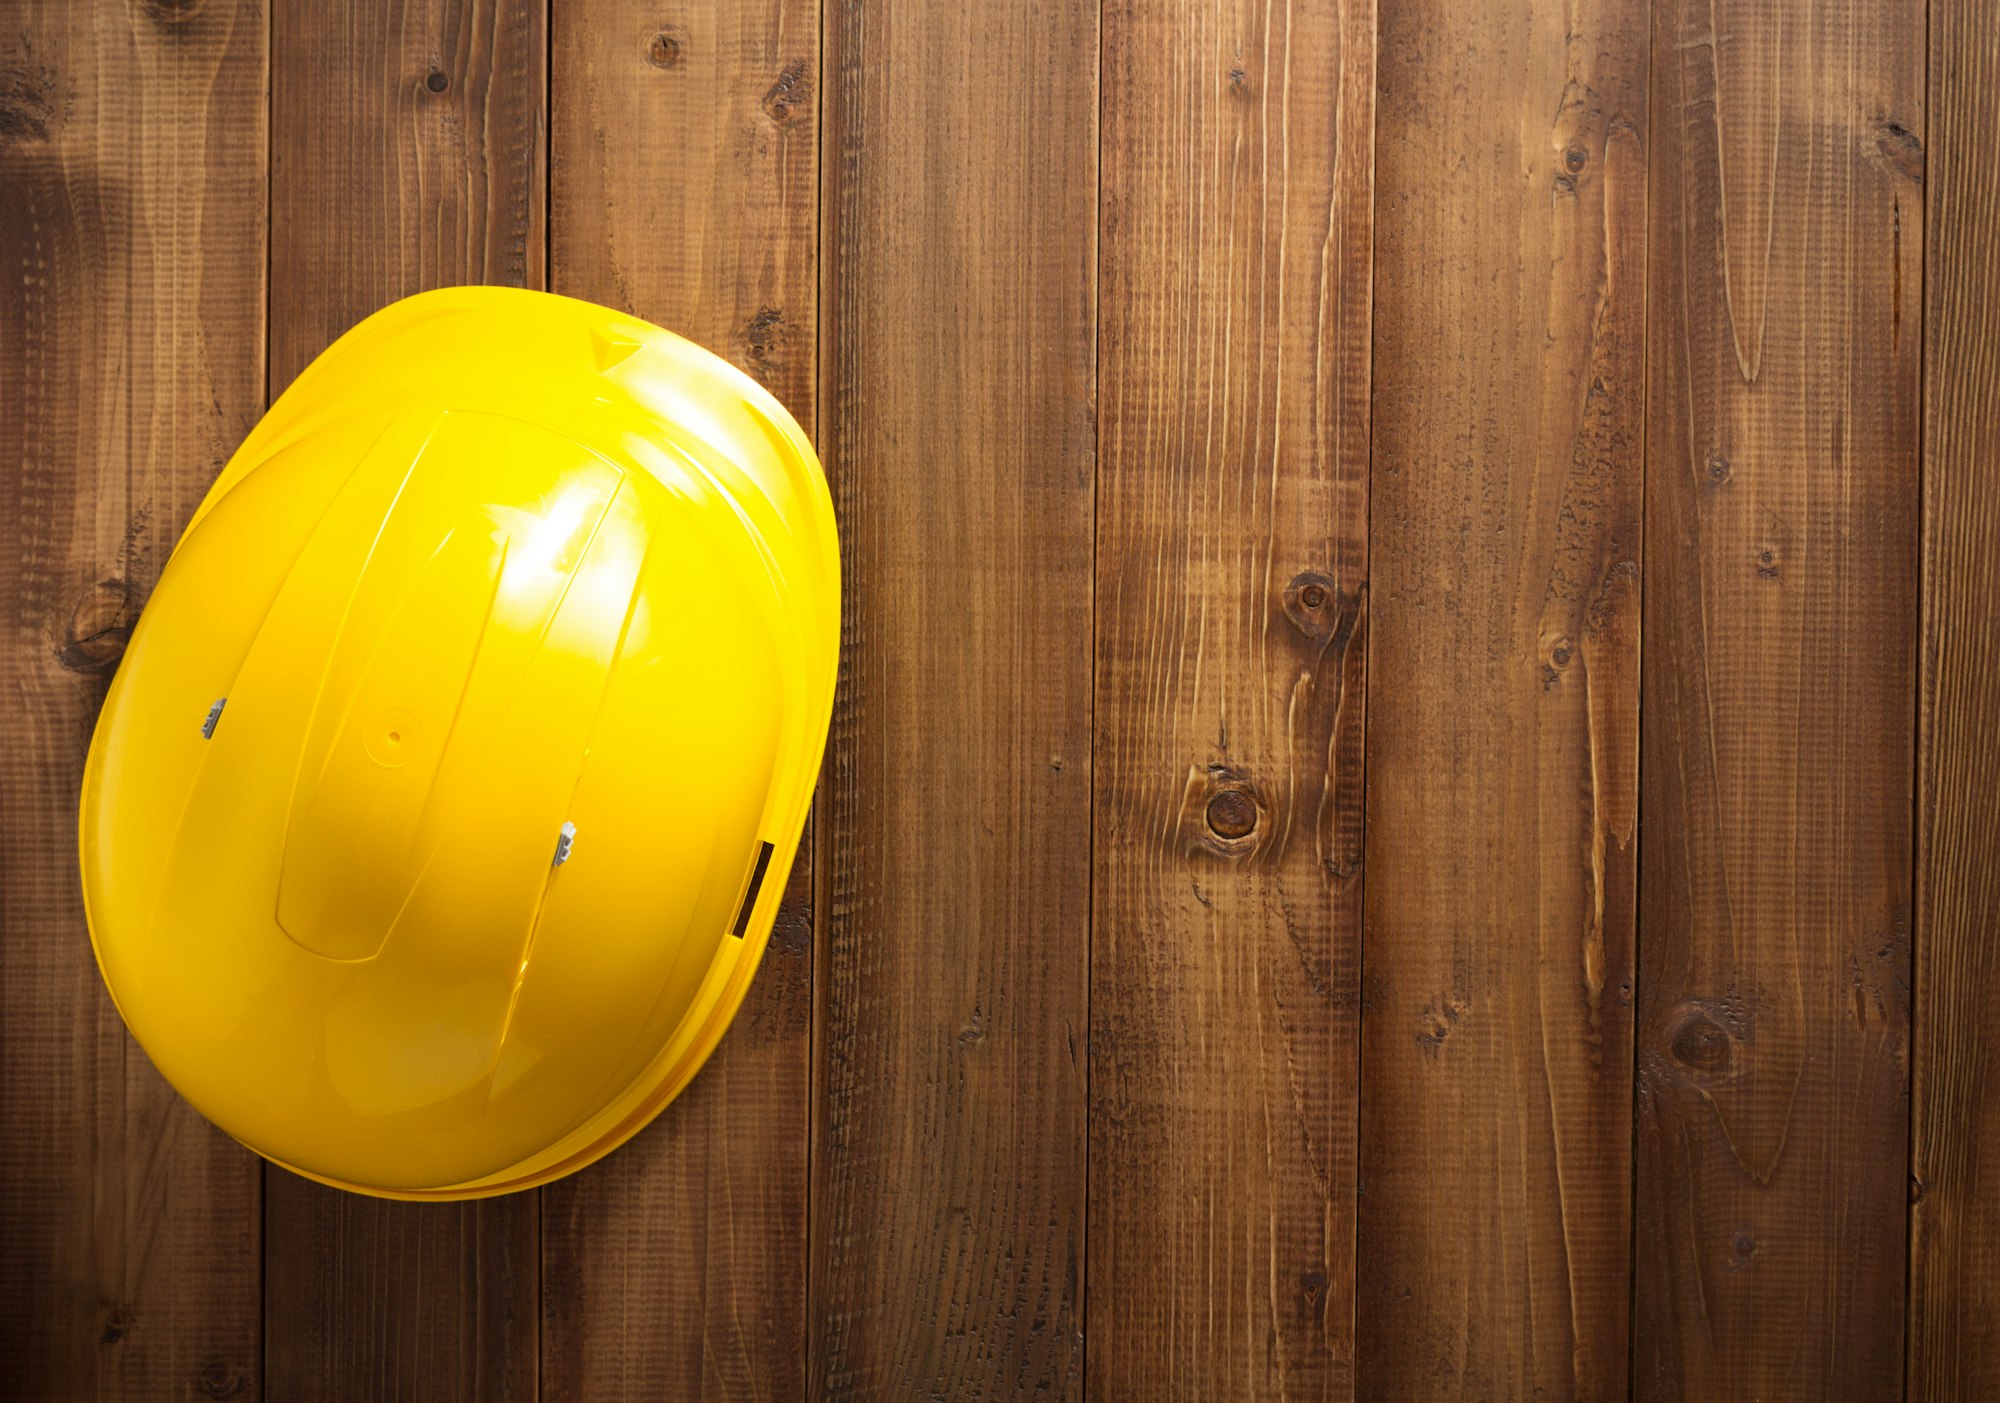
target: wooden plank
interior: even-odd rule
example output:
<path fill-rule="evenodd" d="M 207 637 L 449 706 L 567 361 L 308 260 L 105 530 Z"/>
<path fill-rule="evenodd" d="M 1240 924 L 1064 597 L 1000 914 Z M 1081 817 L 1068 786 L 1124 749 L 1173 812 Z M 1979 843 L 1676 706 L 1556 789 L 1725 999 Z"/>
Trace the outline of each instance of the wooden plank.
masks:
<path fill-rule="evenodd" d="M 1654 40 L 1652 169 L 1641 996 L 1638 1071 L 1635 1381 L 1639 1398 L 1885 1399 L 1902 1396 L 1920 340 L 1924 5 L 1918 0 L 1671 0 L 1656 7 Z"/>
<path fill-rule="evenodd" d="M 12 6 L 0 24 L 0 527 L 0 676 L 0 852 L 0 1311 L 0 1391 L 24 1399 L 256 1398 L 260 1382 L 258 1163 L 172 1093 L 125 1031 L 93 964 L 77 883 L 75 809 L 91 727 L 134 621 L 187 518 L 264 403 L 265 13 L 261 4 L 90 6 L 53 1 Z"/>
<path fill-rule="evenodd" d="M 716 0 L 676 8 L 669 24 L 644 0 L 589 0 L 557 7 L 553 40 L 552 279 L 555 290 L 627 309 L 705 344 L 759 378 L 809 427 L 816 387 L 818 0 Z M 610 1398 L 799 1399 L 805 1397 L 808 1080 L 812 919 L 810 842 L 805 843 L 759 975 L 728 1036 L 691 1087 L 643 1134 L 602 1164 L 549 1187 L 544 1196 L 544 1396 L 587 1403 Z"/>
<path fill-rule="evenodd" d="M 1081 1396 L 1089 870 L 1094 307 L 1097 121 L 1095 6 L 1055 0 L 974 0 L 946 6 L 891 0 L 828 13 L 823 162 L 822 415 L 842 534 L 846 652 L 819 818 L 810 1382 L 816 1398 Z"/>
<path fill-rule="evenodd" d="M 340 6 L 281 0 L 273 19 L 273 70 L 271 386 L 274 394 L 348 326 L 391 300 L 432 287 L 477 282 L 540 286 L 545 268 L 546 9 L 540 0 L 423 0 L 415 5 L 379 0 Z M 534 1193 L 474 1204 L 388 1204 L 326 1189 L 273 1168 L 267 1172 L 267 1385 L 272 1398 L 301 1399 L 528 1400 L 538 1391 L 539 1202 Z"/>
<path fill-rule="evenodd" d="M 1618 1396 L 1628 1373 L 1629 1170 L 1646 186 L 1646 5 L 1640 0 L 1392 1 L 1383 7 L 1378 135 L 1372 563 L 1358 1328 L 1361 1395 L 1394 1399 Z"/>
<path fill-rule="evenodd" d="M 276 0 L 272 37 L 272 396 L 346 329 L 391 300 L 431 288 L 476 283 L 544 287 L 546 258 L 547 0 L 359 0 L 333 5 L 307 0 Z"/>
<path fill-rule="evenodd" d="M 1155 1395 L 1165 1377 L 1190 1398 L 1352 1398 L 1367 512 L 1374 4 L 1358 0 L 1288 17 L 1246 0 L 1168 7 L 1116 0 L 1104 10 L 1094 904 L 1091 971 L 1090 1396 L 1108 1401 Z"/>
<path fill-rule="evenodd" d="M 533 1193 L 463 1204 L 413 1204 L 362 1197 L 315 1185 L 273 1168 L 268 1172 L 267 1317 L 268 1393 L 274 1399 L 532 1400 L 536 1395 L 537 1289 L 539 1266 Z"/>
<path fill-rule="evenodd" d="M 2000 1337 L 1993 1310 L 2000 1293 L 2000 1066 L 1993 1057 L 1992 1011 L 2000 986 L 2000 668 L 2000 404 L 2000 185 L 1991 156 L 2000 137 L 2000 33 L 1989 8 L 1954 0 L 1934 0 L 1929 11 L 1927 266 L 1924 271 L 1923 616 L 1921 659 L 1912 1196 L 1908 1389 L 1914 1403 L 2000 1396 Z M 1912 162 L 1924 160 L 1923 148 L 1901 142 Z"/>

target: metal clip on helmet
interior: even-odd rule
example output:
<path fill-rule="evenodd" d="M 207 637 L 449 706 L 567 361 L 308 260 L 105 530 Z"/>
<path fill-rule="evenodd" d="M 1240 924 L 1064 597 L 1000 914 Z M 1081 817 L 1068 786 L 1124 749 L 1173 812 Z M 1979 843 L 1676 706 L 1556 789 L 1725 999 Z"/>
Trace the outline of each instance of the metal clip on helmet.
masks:
<path fill-rule="evenodd" d="M 637 319 L 556 295 L 462 287 L 408 298 L 365 320 L 310 366 L 256 427 L 196 511 L 136 628 L 95 730 L 82 789 L 80 839 L 87 912 L 100 969 L 124 1020 L 161 1072 L 203 1114 L 264 1157 L 329 1185 L 392 1198 L 469 1198 L 542 1184 L 598 1159 L 638 1131 L 684 1087 L 720 1039 L 758 966 L 805 819 L 829 721 L 838 643 L 838 549 L 825 477 L 799 426 L 766 391 L 707 351 Z"/>

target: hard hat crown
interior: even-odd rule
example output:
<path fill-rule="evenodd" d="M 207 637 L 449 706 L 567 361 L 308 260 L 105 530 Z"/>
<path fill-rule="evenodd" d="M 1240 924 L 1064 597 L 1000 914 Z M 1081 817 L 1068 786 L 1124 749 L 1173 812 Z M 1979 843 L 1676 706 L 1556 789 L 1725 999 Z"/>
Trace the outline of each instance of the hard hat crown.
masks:
<path fill-rule="evenodd" d="M 837 636 L 837 564 L 825 481 L 799 429 L 764 391 L 698 347 L 627 317 L 568 299 L 501 289 L 455 289 L 405 300 L 368 319 L 314 363 L 252 434 L 195 515 L 136 630 L 93 739 L 81 810 L 85 893 L 101 967 L 126 1021 L 169 1080 L 222 1127 L 273 1159 L 342 1186 L 414 1196 L 460 1196 L 535 1183 L 605 1152 L 658 1111 L 712 1048 L 756 966 L 778 899 L 762 874 L 795 850 L 825 734 Z"/>

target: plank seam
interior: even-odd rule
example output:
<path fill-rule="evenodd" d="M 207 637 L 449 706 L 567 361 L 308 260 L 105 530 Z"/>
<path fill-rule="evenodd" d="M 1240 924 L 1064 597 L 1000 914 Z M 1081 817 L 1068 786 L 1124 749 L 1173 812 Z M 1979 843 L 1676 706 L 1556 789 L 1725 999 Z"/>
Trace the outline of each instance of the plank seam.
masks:
<path fill-rule="evenodd" d="M 1374 562 L 1375 520 L 1373 509 L 1375 426 L 1376 271 L 1379 240 L 1377 171 L 1380 134 L 1379 93 L 1381 62 L 1381 0 L 1370 3 L 1368 187 L 1368 353 L 1366 365 L 1368 407 L 1362 504 L 1364 522 L 1359 614 L 1364 622 L 1363 661 L 1360 688 L 1362 715 L 1359 749 L 1361 769 L 1358 804 L 1360 816 L 1360 889 L 1353 899 L 1355 955 L 1354 1000 L 1353 1210 L 1349 1219 L 1349 1285 L 1350 1399 L 1361 1394 L 1360 1263 L 1362 1158 L 1366 1140 L 1363 1128 L 1363 1104 L 1365 1067 L 1369 858 L 1369 732 L 1373 719 L 1368 707 L 1376 633 L 1368 616 Z"/>
<path fill-rule="evenodd" d="M 1640 1015 L 1646 925 L 1644 841 L 1646 726 L 1645 710 L 1646 526 L 1650 477 L 1651 373 L 1650 297 L 1652 286 L 1652 171 L 1654 134 L 1651 120 L 1656 50 L 1652 6 L 1648 4 L 1644 33 L 1646 52 L 1644 80 L 1640 88 L 1643 173 L 1640 225 L 1638 364 L 1639 395 L 1637 519 L 1634 547 L 1639 557 L 1635 644 L 1639 655 L 1634 710 L 1632 766 L 1634 781 L 1630 977 L 1627 1215 L 1627 1400 L 1637 1403 L 1639 1366 L 1638 1191 L 1640 1156 L 1640 1047 L 1645 1031 Z"/>
<path fill-rule="evenodd" d="M 1916 655 L 1911 680 L 1909 971 L 1909 1053 L 1904 1069 L 1906 1206 L 1904 1240 L 1903 1398 L 1912 1398 L 1915 1336 L 1917 1197 L 1906 1189 L 1916 1178 L 1917 1116 L 1916 1071 L 1925 1052 L 1926 1034 L 1919 980 L 1923 977 L 1922 950 L 1928 932 L 1923 925 L 1925 832 L 1923 805 L 1927 789 L 1924 761 L 1930 724 L 1925 705 L 1930 575 L 1927 457 L 1930 440 L 1929 343 L 1928 327 L 1930 255 L 1936 229 L 1934 181 L 1929 177 L 1931 114 L 1934 109 L 1933 0 L 1924 5 L 1922 148 L 1927 171 L 1923 182 L 1924 240 L 1916 293 L 1917 372 L 1915 614 Z"/>
<path fill-rule="evenodd" d="M 1104 210 L 1104 5 L 1098 0 L 1093 77 L 1096 157 L 1090 284 L 1092 292 L 1091 462 L 1092 548 L 1089 576 L 1090 660 L 1087 708 L 1089 818 L 1086 847 L 1086 934 L 1084 954 L 1083 1051 L 1080 1067 L 1083 1105 L 1080 1244 L 1075 1280 L 1078 1344 L 1078 1388 L 1082 1398 L 1090 1399 L 1090 1325 L 1088 1284 L 1091 1234 L 1093 1115 L 1094 948 L 1097 931 L 1097 846 L 1099 789 L 1096 771 L 1098 730 L 1097 709 L 1100 644 L 1098 581 L 1101 558 L 1102 337 Z"/>
<path fill-rule="evenodd" d="M 276 0 L 265 7 L 264 40 L 265 133 L 264 148 L 265 203 L 264 208 L 263 367 L 263 400 L 267 410 L 272 398 L 272 355 L 274 315 L 273 288 L 275 232 L 274 226 L 276 121 L 275 84 L 275 54 Z M 255 1217 L 257 1236 L 257 1399 L 270 1399 L 269 1235 L 267 1217 L 272 1166 L 261 1158 L 257 1166 Z"/>
<path fill-rule="evenodd" d="M 812 1398 L 817 1273 L 814 1260 L 815 1154 L 820 1124 L 820 982 L 823 969 L 822 922 L 828 909 L 822 887 L 828 865 L 821 859 L 826 828 L 822 821 L 820 787 L 816 784 L 809 819 L 812 842 L 807 886 L 811 913 L 807 928 L 807 960 L 803 1209 L 801 1219 L 805 1276 L 799 1334 L 801 1403 Z M 826 437 L 828 376 L 827 211 L 825 192 L 829 125 L 827 120 L 828 32 L 827 4 L 821 0 L 814 7 L 815 49 L 813 199 L 813 295 L 812 440 L 823 463 L 830 459 Z M 823 784 L 831 759 L 831 733 L 819 777 Z"/>
<path fill-rule="evenodd" d="M 812 917 L 808 930 L 809 954 L 806 1023 L 806 1107 L 803 1216 L 805 1283 L 803 1293 L 801 1403 L 815 1394 L 815 1343 L 818 1339 L 819 1246 L 815 1226 L 818 1183 L 817 1148 L 821 1131 L 823 1072 L 821 1001 L 826 968 L 823 921 L 829 909 L 831 863 L 824 860 L 830 829 L 823 819 L 820 787 L 816 787 L 811 816 L 812 866 L 809 878 Z M 816 38 L 814 201 L 814 290 L 813 441 L 834 490 L 833 475 L 845 471 L 829 444 L 830 395 L 835 392 L 831 325 L 829 212 L 825 173 L 833 156 L 828 91 L 831 17 L 825 0 L 815 6 Z M 833 764 L 835 743 L 831 720 L 819 782 L 822 787 Z M 848 605 L 843 594 L 840 627 L 842 648 L 846 645 Z M 839 553 L 843 567 L 848 554 L 844 540 Z"/>

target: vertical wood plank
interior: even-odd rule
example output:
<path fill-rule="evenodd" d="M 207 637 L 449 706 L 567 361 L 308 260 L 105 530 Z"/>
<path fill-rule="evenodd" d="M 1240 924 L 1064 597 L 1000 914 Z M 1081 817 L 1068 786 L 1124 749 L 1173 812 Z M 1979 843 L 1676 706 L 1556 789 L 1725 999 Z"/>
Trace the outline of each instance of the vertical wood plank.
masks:
<path fill-rule="evenodd" d="M 340 4 L 276 0 L 272 39 L 272 398 L 341 333 L 388 302 L 430 288 L 476 283 L 545 287 L 547 115 L 547 0 L 354 0 Z"/>
<path fill-rule="evenodd" d="M 823 152 L 822 415 L 842 534 L 845 653 L 819 822 L 810 1382 L 816 1397 L 1076 1398 L 1081 1396 L 1089 854 L 1097 17 L 1094 5 L 1066 0 L 974 0 L 950 5 L 864 0 L 828 12 Z"/>
<path fill-rule="evenodd" d="M 505 1403 L 535 1399 L 538 1264 L 533 1193 L 461 1204 L 402 1203 L 347 1194 L 304 1181 L 272 1167 L 267 1177 L 267 1389 L 272 1400 L 465 1400 L 469 1403 Z"/>
<path fill-rule="evenodd" d="M 551 279 L 556 291 L 620 307 L 702 342 L 761 380 L 805 425 L 813 425 L 816 388 L 819 11 L 817 0 L 706 0 L 663 11 L 644 0 L 562 0 L 553 16 Z M 544 1190 L 544 1396 L 587 1403 L 613 1398 L 800 1399 L 805 1395 L 808 1082 L 812 918 L 810 842 L 804 844 L 758 978 L 723 1043 L 695 1081 L 650 1129 L 604 1162 Z"/>
<path fill-rule="evenodd" d="M 274 395 L 348 326 L 391 300 L 433 287 L 478 282 L 541 286 L 545 261 L 546 10 L 542 0 L 373 0 L 341 5 L 281 0 L 273 18 L 271 391 Z M 266 1339 L 268 1392 L 287 1400 L 511 1400 L 535 1397 L 538 1371 L 539 1205 L 535 1193 L 469 1204 L 402 1204 L 339 1193 L 272 1168 L 266 1175 Z"/>
<path fill-rule="evenodd" d="M 2000 141 L 2000 32 L 1989 7 L 1960 0 L 1933 0 L 1929 14 L 1927 265 L 1924 274 L 1923 613 L 1918 831 L 1909 1397 L 1916 1403 L 2000 1396 L 2000 1088 L 1990 1015 L 2000 992 L 2000 611 L 2000 243 L 2000 180 L 1992 156 Z"/>
<path fill-rule="evenodd" d="M 1174 1393 L 1197 1398 L 1352 1398 L 1367 508 L 1374 6 L 1365 0 L 1292 13 L 1241 0 L 1168 7 L 1114 0 L 1104 11 L 1099 513 L 1095 730 L 1095 886 L 1091 974 L 1090 1397 L 1108 1401 Z"/>
<path fill-rule="evenodd" d="M 1629 1172 L 1645 279 L 1647 5 L 1641 0 L 1386 1 L 1382 9 L 1378 144 L 1365 969 L 1362 1047 L 1359 1368 L 1363 1397 L 1397 1398 L 1621 1397 L 1628 1377 Z"/>
<path fill-rule="evenodd" d="M 0 23 L 0 611 L 0 737 L 0 925 L 0 1385 L 21 1399 L 256 1398 L 259 1394 L 259 1182 L 257 1162 L 172 1093 L 125 1031 L 92 962 L 76 874 L 76 805 L 92 723 L 140 608 L 198 499 L 262 410 L 264 387 L 265 96 L 267 16 L 262 3 L 83 5 L 50 2 L 11 6 Z"/>
<path fill-rule="evenodd" d="M 1639 1398 L 1887 1399 L 1902 1396 L 1921 281 L 1924 4 L 1919 0 L 1666 0 L 1656 6 L 1648 453 L 1642 961 L 1638 1077 L 1635 1387 Z"/>

